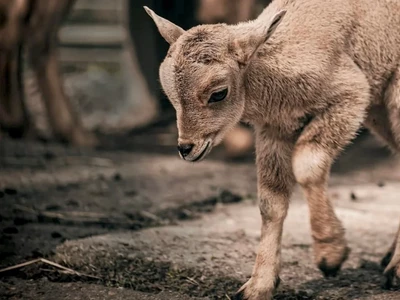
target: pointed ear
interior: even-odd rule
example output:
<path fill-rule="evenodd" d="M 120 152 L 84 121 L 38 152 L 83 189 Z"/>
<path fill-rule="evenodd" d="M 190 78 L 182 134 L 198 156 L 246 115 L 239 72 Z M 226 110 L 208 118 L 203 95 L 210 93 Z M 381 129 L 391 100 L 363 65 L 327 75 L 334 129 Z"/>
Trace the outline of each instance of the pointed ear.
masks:
<path fill-rule="evenodd" d="M 151 18 L 152 18 L 156 25 L 160 33 L 167 42 L 171 45 L 185 32 L 182 28 L 167 20 L 157 15 L 154 11 L 150 9 L 146 6 L 144 6 L 144 8 Z"/>
<path fill-rule="evenodd" d="M 284 10 L 282 10 L 275 15 L 270 22 L 264 38 L 264 42 L 266 42 L 272 35 L 283 19 L 284 15 L 285 17 L 286 11 Z"/>
<path fill-rule="evenodd" d="M 244 42 L 240 41 L 235 41 L 234 47 L 239 47 L 237 55 L 238 55 L 238 60 L 241 65 L 247 65 L 250 60 L 252 59 L 259 49 L 272 35 L 275 31 L 278 26 L 281 22 L 287 11 L 283 10 L 275 15 L 268 23 L 264 24 L 260 27 L 258 20 L 253 23 L 258 27 L 254 30 L 254 34 L 240 47 L 239 45 Z"/>

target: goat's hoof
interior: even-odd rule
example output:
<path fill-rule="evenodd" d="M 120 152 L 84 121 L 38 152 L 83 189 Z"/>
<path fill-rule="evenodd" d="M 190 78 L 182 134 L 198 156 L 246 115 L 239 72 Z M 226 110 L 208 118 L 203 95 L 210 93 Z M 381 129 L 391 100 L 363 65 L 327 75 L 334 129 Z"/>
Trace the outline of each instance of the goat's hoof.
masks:
<path fill-rule="evenodd" d="M 244 295 L 244 291 L 243 290 L 239 290 L 236 294 L 231 297 L 229 297 L 233 300 L 244 300 L 246 299 Z"/>
<path fill-rule="evenodd" d="M 327 278 L 332 277 L 336 277 L 340 270 L 342 265 L 348 258 L 350 252 L 350 248 L 345 245 L 342 247 L 337 247 L 327 248 L 322 251 L 316 251 L 316 259 L 318 267 L 323 274 Z M 318 247 L 315 248 L 318 249 Z"/>
<path fill-rule="evenodd" d="M 318 265 L 318 267 L 323 274 L 326 278 L 336 277 L 341 268 L 341 264 L 337 265 L 328 265 L 326 258 L 323 258 L 321 262 Z"/>
<path fill-rule="evenodd" d="M 389 289 L 400 285 L 400 255 L 396 256 L 398 257 L 392 257 L 392 259 L 386 268 L 384 272 L 385 277 L 385 281 L 382 288 Z"/>
<path fill-rule="evenodd" d="M 234 300 L 272 300 L 274 291 L 278 288 L 281 280 L 278 275 L 273 282 L 272 288 L 268 288 L 267 284 L 263 284 L 259 282 L 252 278 L 243 285 L 235 295 L 231 298 Z"/>

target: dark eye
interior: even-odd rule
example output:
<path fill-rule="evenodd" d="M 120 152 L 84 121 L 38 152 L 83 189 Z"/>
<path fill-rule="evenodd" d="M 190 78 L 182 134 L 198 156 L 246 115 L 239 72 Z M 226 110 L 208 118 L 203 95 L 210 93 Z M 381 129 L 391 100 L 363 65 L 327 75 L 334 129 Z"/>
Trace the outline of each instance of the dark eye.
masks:
<path fill-rule="evenodd" d="M 208 103 L 212 103 L 219 102 L 225 99 L 228 93 L 228 89 L 225 89 L 218 92 L 213 93 L 210 98 L 208 102 Z"/>

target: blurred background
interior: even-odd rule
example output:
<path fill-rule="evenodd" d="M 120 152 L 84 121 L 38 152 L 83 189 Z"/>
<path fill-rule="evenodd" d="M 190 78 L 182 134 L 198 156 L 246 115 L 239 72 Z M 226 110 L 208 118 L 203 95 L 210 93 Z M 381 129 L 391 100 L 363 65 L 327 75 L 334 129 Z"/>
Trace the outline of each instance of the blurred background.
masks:
<path fill-rule="evenodd" d="M 167 152 L 175 151 L 177 136 L 174 110 L 161 90 L 158 75 L 158 68 L 168 49 L 168 44 L 162 39 L 152 21 L 142 8 L 146 4 L 162 16 L 187 29 L 200 23 L 215 23 L 219 22 L 234 23 L 256 17 L 270 1 L 266 0 L 240 0 L 232 2 L 221 0 L 165 0 L 161 1 L 151 0 L 77 0 L 64 19 L 57 31 L 60 69 L 65 92 L 86 129 L 96 133 L 101 142 L 97 145 L 101 148 L 110 148 Z M 54 140 L 45 107 L 41 99 L 42 93 L 38 88 L 35 73 L 30 70 L 29 64 L 25 64 L 24 83 L 27 109 L 37 136 L 48 141 Z M 242 159 L 253 155 L 253 144 L 251 131 L 243 126 L 239 126 L 227 136 L 223 146 L 214 151 L 215 156 L 226 159 Z M 51 9 L 46 14 L 52 14 Z"/>

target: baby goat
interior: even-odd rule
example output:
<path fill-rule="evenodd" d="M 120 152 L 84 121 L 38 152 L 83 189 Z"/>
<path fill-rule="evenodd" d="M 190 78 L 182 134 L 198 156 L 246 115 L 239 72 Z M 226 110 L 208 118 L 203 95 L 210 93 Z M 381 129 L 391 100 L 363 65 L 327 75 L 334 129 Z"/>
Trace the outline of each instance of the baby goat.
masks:
<path fill-rule="evenodd" d="M 230 26 L 223 24 L 198 26 L 186 31 L 146 8 L 162 35 L 171 46 L 159 70 L 163 88 L 176 110 L 179 133 L 179 152 L 186 161 L 200 161 L 220 142 L 225 133 L 242 119 L 253 125 L 256 135 L 256 159 L 258 171 L 258 190 L 262 220 L 261 241 L 251 279 L 239 291 L 238 298 L 254 300 L 271 299 L 279 280 L 282 227 L 289 205 L 289 198 L 296 181 L 302 186 L 309 204 L 315 261 L 326 277 L 336 275 L 349 253 L 342 226 L 328 198 L 327 183 L 333 161 L 355 136 L 360 127 L 364 125 L 381 138 L 394 150 L 400 150 L 400 1 L 394 0 L 275 0 L 253 21 Z M 388 256 L 385 273 L 390 283 L 396 276 L 400 278 L 400 230 Z"/>

